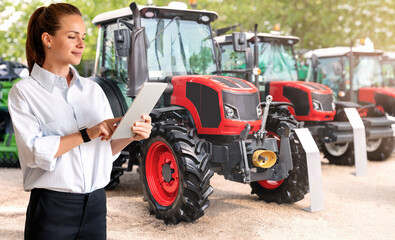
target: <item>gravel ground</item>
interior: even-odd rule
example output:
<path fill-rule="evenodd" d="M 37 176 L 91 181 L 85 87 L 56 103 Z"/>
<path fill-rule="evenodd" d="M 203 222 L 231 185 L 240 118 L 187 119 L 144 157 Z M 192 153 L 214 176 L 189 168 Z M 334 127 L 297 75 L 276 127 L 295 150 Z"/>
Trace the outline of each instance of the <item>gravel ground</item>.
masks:
<path fill-rule="evenodd" d="M 292 205 L 280 205 L 259 201 L 256 195 L 251 195 L 249 185 L 226 181 L 222 176 L 216 175 L 210 180 L 215 192 L 209 198 L 211 203 L 204 216 L 193 223 L 181 223 L 177 225 L 167 225 L 148 213 L 148 204 L 144 202 L 138 174 L 134 171 L 121 176 L 121 184 L 117 186 L 115 190 L 107 192 L 108 202 L 108 214 L 107 221 L 108 239 L 266 239 L 336 239 L 391 240 L 395 238 L 395 153 L 386 162 L 368 162 L 368 176 L 354 177 L 355 168 L 329 165 L 326 160 L 322 160 L 322 167 L 325 210 L 313 213 L 307 212 L 302 209 L 310 206 L 309 194 L 302 200 Z M 20 169 L 0 169 L 0 239 L 23 239 L 25 213 L 28 202 L 29 193 L 23 191 L 22 184 L 22 174 Z"/>

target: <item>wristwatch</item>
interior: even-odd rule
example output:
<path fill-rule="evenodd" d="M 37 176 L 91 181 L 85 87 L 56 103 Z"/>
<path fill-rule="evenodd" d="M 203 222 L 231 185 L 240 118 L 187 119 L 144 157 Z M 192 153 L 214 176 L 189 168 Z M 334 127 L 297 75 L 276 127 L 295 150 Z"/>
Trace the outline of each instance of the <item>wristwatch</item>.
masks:
<path fill-rule="evenodd" d="M 87 127 L 85 126 L 81 128 L 80 127 L 79 132 L 80 132 L 83 139 L 84 143 L 91 141 L 91 140 L 87 132 Z"/>

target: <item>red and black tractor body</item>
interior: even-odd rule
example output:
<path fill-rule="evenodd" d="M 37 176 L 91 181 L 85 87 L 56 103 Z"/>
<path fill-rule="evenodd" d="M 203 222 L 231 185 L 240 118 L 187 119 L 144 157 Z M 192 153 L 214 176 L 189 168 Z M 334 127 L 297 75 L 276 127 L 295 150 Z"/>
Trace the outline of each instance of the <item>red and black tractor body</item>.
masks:
<path fill-rule="evenodd" d="M 359 89 L 358 88 L 357 94 L 358 94 L 357 98 L 359 103 L 363 106 L 374 104 L 377 109 L 378 107 L 379 111 L 381 111 L 387 113 L 392 116 L 395 116 L 395 88 L 389 87 L 363 87 Z"/>
<path fill-rule="evenodd" d="M 330 88 L 322 84 L 311 82 L 298 81 L 298 68 L 295 56 L 293 45 L 299 41 L 299 38 L 292 36 L 284 36 L 274 33 L 255 33 L 247 32 L 243 38 L 247 41 L 244 52 L 235 50 L 234 42 L 238 40 L 236 36 L 244 33 L 234 33 L 230 35 L 215 37 L 222 54 L 221 71 L 223 75 L 233 75 L 240 76 L 256 85 L 260 91 L 261 98 L 271 95 L 278 104 L 285 103 L 290 113 L 299 121 L 303 121 L 305 127 L 309 128 L 311 133 L 320 148 L 324 144 L 330 144 L 334 145 L 338 144 L 351 143 L 353 139 L 352 126 L 347 122 L 340 122 L 334 121 L 336 114 L 333 92 Z"/>
<path fill-rule="evenodd" d="M 167 223 L 177 223 L 181 221 L 193 221 L 202 216 L 209 204 L 208 197 L 213 191 L 209 181 L 215 172 L 232 181 L 250 184 L 253 190 L 260 198 L 270 202 L 291 203 L 302 199 L 308 190 L 308 185 L 305 153 L 292 130 L 300 125 L 295 119 L 286 117 L 281 109 L 270 108 L 269 114 L 264 115 L 258 89 L 252 84 L 242 79 L 208 75 L 218 71 L 211 26 L 209 24 L 217 18 L 216 12 L 181 9 L 168 7 L 145 6 L 140 9 L 133 2 L 129 7 L 98 15 L 93 21 L 99 28 L 98 50 L 94 75 L 91 79 L 99 84 L 106 93 L 115 116 L 122 116 L 145 82 L 164 82 L 169 85 L 151 114 L 153 128 L 149 138 L 139 142 L 132 142 L 122 153 L 119 159 L 114 163 L 112 179 L 109 187 L 114 187 L 124 171 L 131 171 L 134 165 L 138 165 L 143 190 L 151 211 Z M 129 159 L 126 169 L 122 166 Z M 262 127 L 262 123 L 267 123 L 267 128 Z"/>
<path fill-rule="evenodd" d="M 333 92 L 329 87 L 319 84 L 308 82 L 304 82 L 273 81 L 266 83 L 266 94 L 272 95 L 276 101 L 293 103 L 289 110 L 299 121 L 310 122 L 317 122 L 332 121 L 335 115 L 335 111 L 333 107 Z M 313 106 L 314 102 L 317 106 Z"/>
<path fill-rule="evenodd" d="M 218 76 L 177 76 L 172 78 L 173 92 L 171 96 L 171 105 L 175 105 L 182 106 L 188 110 L 195 122 L 198 135 L 237 136 L 244 130 L 247 123 L 250 125 L 249 135 L 259 130 L 261 123 L 259 114 L 260 110 L 260 101 L 258 92 L 254 85 L 248 82 L 235 78 L 230 78 Z M 228 119 L 225 116 L 225 106 L 234 108 L 236 114 L 234 118 Z M 256 106 L 254 107 L 244 107 L 246 106 Z"/>
<path fill-rule="evenodd" d="M 385 87 L 384 79 L 382 74 L 380 60 L 383 53 L 363 46 L 357 47 L 339 47 L 318 49 L 307 52 L 304 56 L 309 64 L 310 78 L 305 80 L 324 84 L 332 89 L 338 102 L 336 102 L 337 112 L 335 118 L 342 118 L 344 115 L 343 107 L 353 103 L 361 116 L 365 126 L 367 142 L 367 155 L 369 160 L 381 161 L 387 159 L 394 149 L 392 124 L 395 123 L 386 116 L 394 115 L 395 91 L 389 87 Z"/>

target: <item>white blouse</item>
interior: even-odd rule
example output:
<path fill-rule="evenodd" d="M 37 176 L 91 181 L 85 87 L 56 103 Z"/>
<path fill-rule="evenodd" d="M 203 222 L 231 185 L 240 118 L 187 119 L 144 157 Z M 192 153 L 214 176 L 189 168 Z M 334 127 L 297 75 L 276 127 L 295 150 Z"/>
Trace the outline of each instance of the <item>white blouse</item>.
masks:
<path fill-rule="evenodd" d="M 76 70 L 71 67 L 74 76 L 69 87 L 65 78 L 49 72 L 35 64 L 29 77 L 18 82 L 11 88 L 8 98 L 8 106 L 14 128 L 20 163 L 23 173 L 23 183 L 26 191 L 36 188 L 43 188 L 63 192 L 88 193 L 105 186 L 109 183 L 113 160 L 119 155 L 113 156 L 110 141 L 102 141 L 98 138 L 82 144 L 59 157 L 53 158 L 59 147 L 60 137 L 77 132 L 82 127 L 91 127 L 106 119 L 113 118 L 111 108 L 105 94 L 99 85 L 92 80 L 79 76 Z"/>

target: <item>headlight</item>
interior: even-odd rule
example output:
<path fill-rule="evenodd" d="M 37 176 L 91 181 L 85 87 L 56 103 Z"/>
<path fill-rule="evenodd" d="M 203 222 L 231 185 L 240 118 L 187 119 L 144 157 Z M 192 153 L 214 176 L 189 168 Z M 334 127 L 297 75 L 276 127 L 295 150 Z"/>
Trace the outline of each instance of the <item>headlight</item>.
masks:
<path fill-rule="evenodd" d="M 332 102 L 332 106 L 333 110 L 336 110 L 336 106 L 335 102 Z"/>
<path fill-rule="evenodd" d="M 237 111 L 234 107 L 226 105 L 224 105 L 225 115 L 226 118 L 229 119 L 238 119 L 238 116 Z"/>
<path fill-rule="evenodd" d="M 322 110 L 322 108 L 321 103 L 315 100 L 314 99 L 312 103 L 313 105 L 313 109 L 316 110 Z"/>
<path fill-rule="evenodd" d="M 257 113 L 257 118 L 259 118 L 262 114 L 262 109 L 260 105 L 261 104 L 259 104 L 256 109 Z"/>

